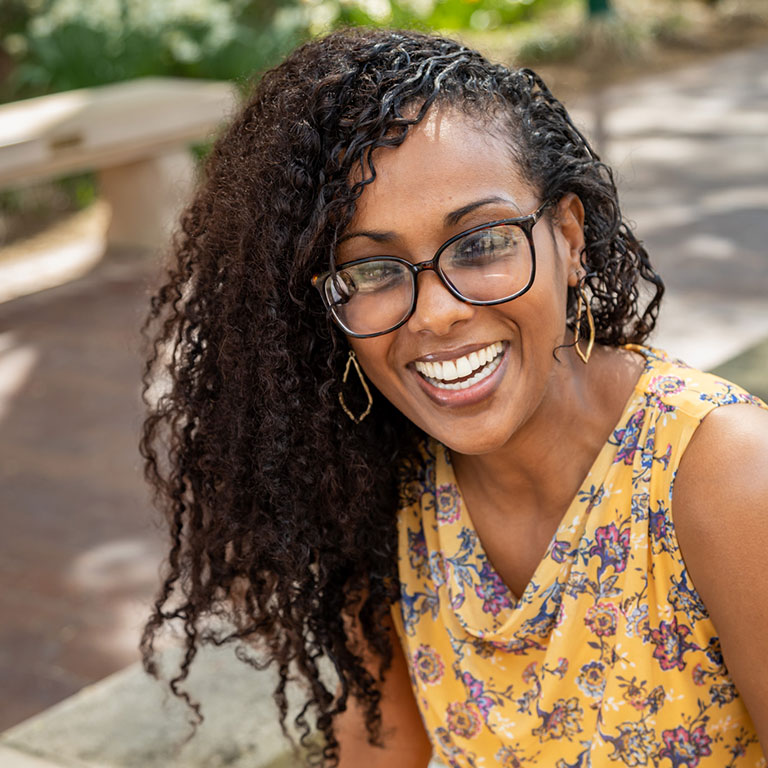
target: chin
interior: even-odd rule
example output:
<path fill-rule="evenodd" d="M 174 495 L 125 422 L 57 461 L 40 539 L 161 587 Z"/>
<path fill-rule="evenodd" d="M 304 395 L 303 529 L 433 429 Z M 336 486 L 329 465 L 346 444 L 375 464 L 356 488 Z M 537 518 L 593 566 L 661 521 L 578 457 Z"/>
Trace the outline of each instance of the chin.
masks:
<path fill-rule="evenodd" d="M 448 430 L 442 429 L 432 432 L 428 431 L 429 434 L 453 452 L 464 455 L 484 455 L 501 449 L 510 439 L 510 435 L 495 434 L 484 429 L 472 430 Z"/>

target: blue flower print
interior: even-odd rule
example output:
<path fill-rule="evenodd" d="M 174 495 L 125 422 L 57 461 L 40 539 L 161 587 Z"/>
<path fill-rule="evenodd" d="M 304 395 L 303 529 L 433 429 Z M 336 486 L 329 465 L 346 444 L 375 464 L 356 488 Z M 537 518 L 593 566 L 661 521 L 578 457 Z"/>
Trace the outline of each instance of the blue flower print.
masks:
<path fill-rule="evenodd" d="M 446 525 L 456 522 L 460 516 L 460 498 L 458 488 L 452 483 L 440 485 L 436 490 L 436 518 L 438 525 Z"/>
<path fill-rule="evenodd" d="M 708 613 L 697 592 L 689 586 L 687 579 L 687 572 L 683 571 L 679 580 L 672 576 L 671 581 L 672 586 L 668 594 L 668 600 L 675 609 L 685 614 L 689 621 L 697 621 L 708 617 Z"/>
<path fill-rule="evenodd" d="M 598 661 L 592 661 L 587 664 L 582 666 L 579 674 L 576 679 L 576 683 L 580 690 L 592 698 L 599 699 L 602 697 L 605 686 L 605 668 L 602 662 Z"/>
<path fill-rule="evenodd" d="M 540 725 L 532 730 L 532 734 L 538 736 L 541 742 L 553 739 L 557 740 L 565 738 L 571 741 L 575 734 L 582 731 L 580 723 L 583 716 L 583 711 L 577 697 L 557 699 L 550 711 L 542 710 L 537 702 L 536 710 L 542 721 Z"/>
<path fill-rule="evenodd" d="M 672 540 L 671 527 L 668 515 L 668 510 L 663 501 L 658 501 L 657 507 L 649 511 L 649 526 L 653 542 L 658 545 L 661 551 L 669 553 L 672 549 Z"/>
<path fill-rule="evenodd" d="M 448 581 L 448 567 L 442 553 L 438 551 L 432 551 L 429 556 L 429 571 L 435 587 L 441 587 Z"/>
<path fill-rule="evenodd" d="M 409 593 L 405 584 L 401 582 L 400 599 L 400 608 L 405 631 L 408 635 L 413 635 L 421 615 L 430 613 L 433 619 L 437 616 L 439 608 L 439 600 L 437 592 L 428 588 L 424 592 L 418 591 L 413 593 Z"/>
<path fill-rule="evenodd" d="M 547 637 L 556 623 L 560 609 L 564 587 L 560 582 L 556 581 L 539 595 L 540 605 L 538 612 L 524 623 L 521 630 L 522 632 L 534 634 L 540 637 Z"/>
<path fill-rule="evenodd" d="M 732 682 L 728 681 L 710 686 L 710 695 L 712 703 L 722 706 L 731 702 L 738 696 L 737 690 Z"/>
<path fill-rule="evenodd" d="M 625 428 L 615 430 L 612 438 L 609 442 L 620 447 L 616 455 L 615 462 L 622 462 L 627 465 L 631 465 L 634 460 L 635 454 L 639 448 L 640 431 L 645 417 L 645 409 L 640 409 L 631 416 Z"/>
<path fill-rule="evenodd" d="M 725 673 L 725 666 L 719 637 L 716 636 L 709 639 L 708 645 L 705 651 L 707 657 L 713 665 L 715 665 L 719 669 L 721 673 Z"/>
<path fill-rule="evenodd" d="M 647 603 L 642 603 L 634 608 L 627 616 L 626 631 L 629 637 L 647 638 L 650 630 L 648 620 L 649 608 Z"/>
<path fill-rule="evenodd" d="M 408 530 L 408 554 L 411 567 L 416 571 L 419 576 L 424 576 L 428 563 L 428 553 L 423 528 L 419 527 L 417 531 Z"/>
<path fill-rule="evenodd" d="M 617 725 L 617 736 L 609 736 L 602 734 L 603 738 L 611 744 L 614 751 L 608 756 L 611 760 L 622 761 L 625 766 L 640 766 L 653 765 L 652 756 L 656 750 L 656 743 L 655 732 L 640 722 L 627 722 Z"/>
<path fill-rule="evenodd" d="M 642 522 L 648 518 L 650 496 L 647 490 L 632 494 L 631 501 L 631 514 L 633 522 Z"/>

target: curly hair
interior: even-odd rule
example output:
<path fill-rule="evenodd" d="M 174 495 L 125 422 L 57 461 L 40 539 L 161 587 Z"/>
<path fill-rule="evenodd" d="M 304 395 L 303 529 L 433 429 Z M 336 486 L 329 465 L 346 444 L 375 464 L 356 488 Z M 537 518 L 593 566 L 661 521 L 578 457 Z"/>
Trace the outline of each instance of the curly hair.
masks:
<path fill-rule="evenodd" d="M 400 145 L 433 105 L 450 105 L 504 137 L 523 176 L 545 200 L 573 192 L 584 202 L 586 247 L 583 256 L 598 342 L 612 346 L 643 341 L 654 326 L 663 287 L 643 248 L 622 219 L 613 178 L 540 78 L 533 71 L 496 65 L 456 41 L 408 31 L 358 29 L 339 31 L 304 45 L 259 81 L 245 107 L 214 145 L 195 196 L 184 213 L 174 243 L 175 261 L 153 299 L 144 330 L 154 343 L 144 371 L 144 396 L 149 408 L 141 443 L 146 475 L 169 519 L 170 551 L 164 581 L 141 640 L 145 669 L 157 675 L 155 638 L 167 623 L 182 622 L 186 651 L 170 686 L 201 716 L 182 684 L 201 644 L 239 641 L 240 657 L 256 666 L 276 664 L 279 675 L 275 698 L 285 733 L 288 681 L 300 676 L 306 683 L 306 702 L 295 722 L 304 746 L 315 727 L 325 736 L 322 746 L 309 750 L 308 765 L 336 764 L 340 753 L 332 724 L 352 696 L 362 704 L 370 742 L 380 743 L 380 680 L 391 661 L 392 648 L 382 622 L 398 597 L 395 524 L 402 467 L 411 463 L 423 435 L 377 392 L 371 417 L 357 426 L 346 418 L 336 400 L 348 344 L 326 315 L 311 282 L 312 275 L 333 263 L 334 245 L 353 215 L 357 198 L 376 177 L 374 149 Z M 368 646 L 382 661 L 377 675 L 368 669 L 348 630 L 356 622 Z M 570 294 L 568 319 L 575 324 L 574 296 Z M 333 679 L 322 671 L 321 660 L 329 660 Z M 652 296 L 641 309 L 647 286 Z"/>

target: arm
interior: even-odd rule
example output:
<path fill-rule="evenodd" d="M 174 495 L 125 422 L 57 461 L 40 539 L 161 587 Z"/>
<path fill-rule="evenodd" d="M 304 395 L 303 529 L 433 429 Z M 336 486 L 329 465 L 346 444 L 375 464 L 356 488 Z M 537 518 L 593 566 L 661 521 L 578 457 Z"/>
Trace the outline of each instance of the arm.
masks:
<path fill-rule="evenodd" d="M 337 718 L 335 727 L 340 746 L 340 768 L 393 768 L 427 768 L 432 752 L 413 694 L 406 662 L 399 639 L 390 624 L 390 636 L 393 648 L 393 660 L 381 686 L 382 737 L 385 748 L 371 746 L 368 742 L 363 715 L 354 700 L 350 700 L 348 710 Z M 372 661 L 370 667 L 372 671 L 377 668 L 377 661 Z"/>
<path fill-rule="evenodd" d="M 746 405 L 731 405 L 711 412 L 696 431 L 680 463 L 673 493 L 673 515 L 680 548 L 693 583 L 707 608 L 720 637 L 725 663 L 753 720 L 763 749 L 768 749 L 768 668 L 765 663 L 768 636 L 768 412 Z"/>

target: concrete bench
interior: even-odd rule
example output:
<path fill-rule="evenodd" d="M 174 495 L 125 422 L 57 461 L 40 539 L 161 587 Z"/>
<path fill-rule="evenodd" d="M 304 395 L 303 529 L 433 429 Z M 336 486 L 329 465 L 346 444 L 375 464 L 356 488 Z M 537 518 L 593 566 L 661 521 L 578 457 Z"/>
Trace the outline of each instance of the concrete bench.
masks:
<path fill-rule="evenodd" d="M 0 105 L 0 188 L 37 181 L 63 174 L 97 170 L 100 194 L 111 204 L 112 218 L 107 237 L 108 245 L 157 248 L 164 242 L 180 203 L 188 193 L 193 171 L 193 161 L 188 150 L 189 144 L 209 137 L 236 104 L 236 91 L 231 83 L 171 78 L 144 78 L 124 83 L 76 90 Z"/>
<path fill-rule="evenodd" d="M 180 768 L 296 768 L 296 760 L 277 723 L 277 711 L 271 695 L 276 683 L 276 675 L 273 669 L 257 672 L 235 658 L 233 648 L 204 647 L 193 665 L 186 687 L 201 704 L 205 720 L 190 741 L 189 712 L 181 702 L 170 695 L 164 685 L 147 676 L 137 663 L 85 689 L 59 704 L 0 734 L 0 765 L 7 768 Z M 175 670 L 180 659 L 179 650 L 167 650 L 167 670 Z M 289 724 L 298 711 L 298 703 L 289 691 Z M 441 762 L 433 758 L 429 768 L 446 768 Z"/>

